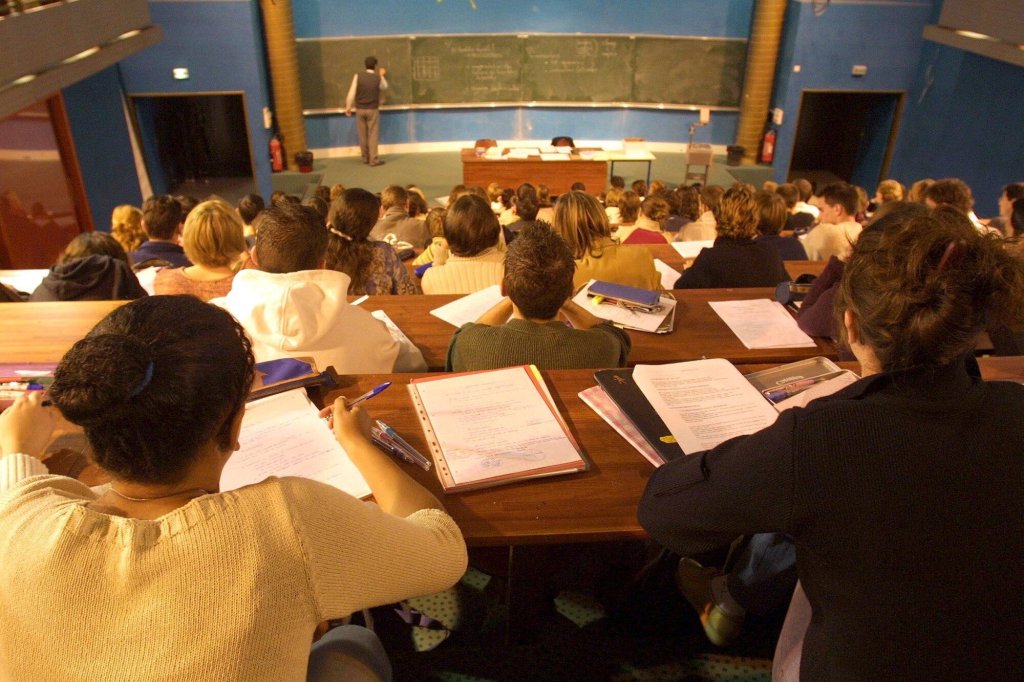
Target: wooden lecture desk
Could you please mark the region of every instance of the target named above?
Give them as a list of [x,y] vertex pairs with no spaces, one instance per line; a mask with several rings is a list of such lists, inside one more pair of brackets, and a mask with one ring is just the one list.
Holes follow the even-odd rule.
[[[642,244],[651,251],[652,255],[680,273],[692,263],[692,259],[684,259],[669,243],[664,244]],[[791,278],[795,279],[800,275],[806,273],[819,276],[825,267],[828,261],[810,261],[806,260],[792,261],[786,260],[784,264]]]
[[[630,332],[633,346],[629,356],[630,364],[668,362],[713,357],[725,358],[735,363],[785,363],[820,355],[835,359],[837,353],[835,345],[828,339],[816,339],[817,347],[810,348],[747,349],[707,303],[714,301],[773,298],[774,288],[753,288],[749,289],[713,289],[675,290],[670,293],[677,299],[676,318],[673,332],[665,334]],[[7,361],[38,362],[56,361],[102,317],[123,302],[57,302],[53,303],[0,303],[0,359]],[[368,311],[383,310],[422,352],[430,371],[444,370],[448,344],[456,328],[429,313],[433,310],[462,296],[456,295],[405,295],[401,296],[371,296],[360,306]]]
[[608,160],[585,160],[575,153],[568,155],[568,160],[558,161],[543,161],[539,155],[521,159],[478,157],[474,149],[463,149],[461,155],[463,170],[463,184],[485,188],[494,181],[503,187],[515,188],[525,182],[547,185],[552,194],[561,194],[568,191],[573,183],[581,182],[592,192],[603,190],[607,181]]

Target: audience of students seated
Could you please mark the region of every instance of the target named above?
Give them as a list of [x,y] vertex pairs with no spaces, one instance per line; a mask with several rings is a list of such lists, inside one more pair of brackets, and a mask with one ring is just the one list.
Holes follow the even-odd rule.
[[393,235],[397,240],[407,242],[415,248],[423,248],[430,242],[430,238],[424,225],[423,221],[410,217],[407,207],[408,203],[408,192],[403,188],[396,185],[388,185],[381,193],[381,207],[383,213],[370,232],[369,239],[383,241],[388,234]]
[[227,296],[211,301],[230,312],[245,328],[251,338],[257,361],[288,357],[312,357],[319,369],[333,366],[340,374],[403,371],[422,371],[425,367],[421,356],[415,366],[405,366],[399,361],[402,348],[392,337],[384,324],[361,307],[349,305],[347,295],[351,280],[345,273],[323,269],[329,234],[314,210],[283,201],[264,212],[252,257],[258,269],[244,269],[237,274]]
[[361,188],[353,188],[344,191],[331,205],[328,218],[328,228],[329,234],[326,255],[326,268],[347,274],[351,282],[347,293],[355,295],[420,294],[420,285],[414,281],[390,244],[380,241],[371,241],[367,238],[377,221],[380,211],[380,202],[374,195]]
[[[543,225],[535,224],[523,229],[507,251],[502,286],[503,300],[473,323],[464,324],[452,337],[447,354],[446,370],[467,371],[535,363],[541,369],[599,368],[624,366],[631,343],[627,333],[572,302],[574,265],[573,255],[562,238]],[[556,318],[561,313],[572,326]]]
[[561,196],[556,206],[553,228],[568,245],[576,264],[573,286],[578,287],[593,279],[653,290],[659,289],[660,277],[654,265],[654,260],[650,250],[640,245],[631,246],[623,245],[611,237],[611,229],[606,215],[595,198],[586,193],[572,191]]
[[833,256],[845,258],[862,229],[862,225],[855,220],[860,200],[854,187],[842,181],[825,186],[820,193],[822,204],[818,224],[801,238],[809,260],[827,260]]
[[787,210],[787,218],[783,229],[793,231],[798,236],[807,232],[815,223],[816,217],[810,213],[798,210],[797,205],[800,197],[800,193],[795,184],[789,183],[782,183],[776,189],[776,193],[784,200]]
[[523,183],[517,188],[513,201],[513,209],[517,219],[503,228],[505,241],[510,244],[514,240],[517,233],[525,227],[535,221],[541,206],[539,197],[536,189],[531,183]]
[[622,192],[617,202],[620,219],[618,224],[620,232],[624,228],[630,228],[634,226],[640,214],[641,198],[637,193],[631,190],[627,190]]
[[725,191],[716,210],[717,236],[712,247],[701,250],[690,267],[685,270],[673,287],[677,289],[775,286],[779,283],[790,279],[777,250],[772,245],[755,241],[759,219],[753,192],[746,187],[735,187]]
[[704,197],[708,196],[713,198],[716,206],[721,196],[721,187],[711,186],[702,188],[692,187],[683,188],[680,192],[681,205],[683,214],[694,217],[682,227],[675,236],[674,241],[712,241],[716,235],[716,224],[713,212],[705,202]]
[[459,197],[448,209],[444,219],[444,236],[448,247],[435,246],[435,264],[425,272],[422,279],[423,292],[427,294],[467,294],[501,283],[503,272],[504,252],[498,248],[501,237],[501,227],[486,201],[478,196],[470,194]]
[[147,295],[131,268],[127,255],[119,243],[106,232],[81,233],[66,246],[57,263],[49,271],[28,299],[31,301],[133,300]]
[[182,235],[182,245],[186,256],[193,264],[180,268],[163,268],[157,271],[153,280],[153,290],[155,294],[190,294],[205,301],[224,296],[230,291],[235,274],[240,270],[248,254],[244,237],[244,227],[236,211],[223,201],[214,200],[201,203],[188,214]]
[[793,236],[781,236],[780,233],[786,224],[788,213],[785,200],[779,194],[761,190],[754,195],[758,213],[758,222],[757,226],[758,236],[755,241],[768,244],[774,247],[783,260],[807,260],[807,255],[802,244],[799,239]]
[[[709,451],[674,460],[654,470],[639,506],[639,520],[651,537],[683,557],[727,546],[739,536],[767,532],[787,534],[795,545],[795,560],[802,586],[794,596],[775,657],[775,679],[885,679],[897,676],[918,679],[1005,679],[1008,670],[1019,670],[1024,636],[1024,581],[1013,579],[1024,544],[1020,515],[1024,459],[1020,458],[1019,424],[1024,423],[1024,388],[1013,381],[982,382],[973,355],[976,337],[994,319],[1019,319],[1024,299],[1024,266],[992,240],[967,227],[925,217],[883,232],[879,244],[856,245],[839,285],[836,304],[844,335],[859,361],[863,379],[832,396],[781,413],[774,425],[749,436],[731,439]],[[704,619],[712,622],[721,597],[713,585],[705,592]]]
[[115,207],[112,212],[110,234],[122,247],[127,254],[135,251],[148,238],[142,226],[142,211],[138,208],[126,204]]
[[142,225],[149,239],[128,255],[134,267],[143,267],[154,264],[160,265],[167,264],[174,266],[186,266],[191,265],[178,242],[182,229],[184,218],[181,204],[170,195],[155,195],[145,200],[142,209]]
[[650,196],[642,202],[640,213],[633,224],[621,226],[616,233],[616,237],[622,244],[656,244],[667,243],[671,237],[662,231],[661,223],[668,218],[670,209],[667,201],[660,196]]
[[445,209],[436,207],[428,211],[424,221],[427,229],[431,236],[431,242],[413,261],[413,266],[419,266],[434,262],[435,256],[435,249],[440,248],[447,249],[447,243],[444,238],[444,227]]
[[243,234],[249,247],[254,244],[256,232],[254,225],[256,218],[266,207],[262,197],[257,194],[249,194],[242,198],[237,205],[237,211],[243,224]]
[[684,234],[686,229],[699,218],[702,212],[702,205],[698,188],[687,185],[680,185],[671,193],[675,198],[675,209],[678,219],[677,228],[669,231],[675,232],[675,240],[679,241]]
[[[225,312],[188,296],[143,298],[112,312],[62,358],[44,404],[39,391],[21,399],[0,416],[0,573],[4,584],[18,586],[0,591],[5,675],[22,680],[65,680],[70,670],[83,679],[155,679],[286,680],[391,679],[386,652],[372,632],[353,625],[335,629],[311,647],[311,636],[318,624],[367,608],[446,589],[463,575],[468,559],[461,532],[437,499],[369,440],[369,418],[360,406],[349,412],[342,397],[333,404],[333,433],[373,491],[375,504],[367,504],[329,485],[298,477],[275,477],[232,491],[220,492],[221,472],[237,447],[246,398],[253,381],[253,357],[245,331]],[[59,413],[84,429],[94,461],[111,481],[95,489],[71,478],[49,474],[41,458]],[[51,642],[55,627],[63,634],[60,647]]]

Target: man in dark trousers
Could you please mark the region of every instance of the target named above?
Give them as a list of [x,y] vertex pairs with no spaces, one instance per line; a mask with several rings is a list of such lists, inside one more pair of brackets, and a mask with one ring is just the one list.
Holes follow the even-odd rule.
[[354,107],[362,159],[371,166],[379,166],[385,162],[378,158],[379,116],[380,96],[382,91],[387,89],[388,85],[385,79],[386,69],[377,67],[377,58],[370,56],[365,59],[365,71],[354,74],[346,99],[345,116],[351,116]]

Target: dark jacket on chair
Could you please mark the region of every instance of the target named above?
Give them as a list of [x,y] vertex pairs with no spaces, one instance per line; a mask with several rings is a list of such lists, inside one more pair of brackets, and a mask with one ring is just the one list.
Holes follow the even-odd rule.
[[142,288],[128,264],[121,260],[101,255],[91,255],[54,266],[30,297],[29,301],[125,300],[133,300],[147,295],[146,291]]

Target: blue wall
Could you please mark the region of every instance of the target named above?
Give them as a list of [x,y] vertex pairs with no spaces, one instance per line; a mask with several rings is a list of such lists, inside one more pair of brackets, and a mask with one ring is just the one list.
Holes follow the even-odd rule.
[[[251,152],[256,170],[256,178],[260,193],[269,198],[271,191],[268,146],[270,135],[263,127],[262,108],[270,105],[258,3],[252,0],[220,1],[191,0],[186,2],[150,2],[151,19],[163,29],[164,38],[162,42],[122,61],[120,66],[126,93],[130,95],[149,94],[220,92],[244,92]],[[181,81],[172,79],[173,67],[189,67],[190,79]]]
[[128,129],[123,109],[122,95],[117,66],[112,66],[63,90],[63,95],[95,229],[109,232],[111,212],[115,206],[126,203],[138,206],[142,201]]
[[[885,3],[875,0],[855,1],[830,4],[822,15],[816,16],[810,3],[791,0],[788,5],[782,46],[775,85],[774,106],[784,109],[784,123],[778,129],[774,167],[776,181],[785,180],[792,154],[802,92],[806,90],[909,91],[915,80],[923,42],[922,29],[931,20],[934,7],[929,0]],[[863,77],[851,76],[853,65],[866,65],[869,73]],[[793,69],[797,65],[801,68],[797,74]]]
[[[294,0],[295,28],[297,38],[375,35],[544,32],[563,32],[732,37],[749,37],[754,1],[750,0],[647,0],[627,3],[620,0],[552,0],[540,1],[475,0],[476,10],[468,0]],[[388,143],[432,142],[492,137],[506,139],[542,139],[566,133],[578,139],[615,139],[636,135],[653,141],[686,142],[689,124],[697,119],[696,112],[605,109],[483,108],[466,110],[382,112],[381,139]],[[306,117],[308,145],[313,148],[354,146],[358,144],[353,120],[337,115]],[[712,112],[712,124],[697,132],[697,141],[731,145],[735,138],[738,114]]]
[[1024,68],[932,43],[926,43],[916,81],[910,95],[892,167],[892,176],[906,183],[923,178],[959,177],[971,186],[976,200],[976,212],[983,217],[997,215],[997,201],[1003,185],[1016,181],[1024,181],[1024,126],[1021,121],[1024,110]]

